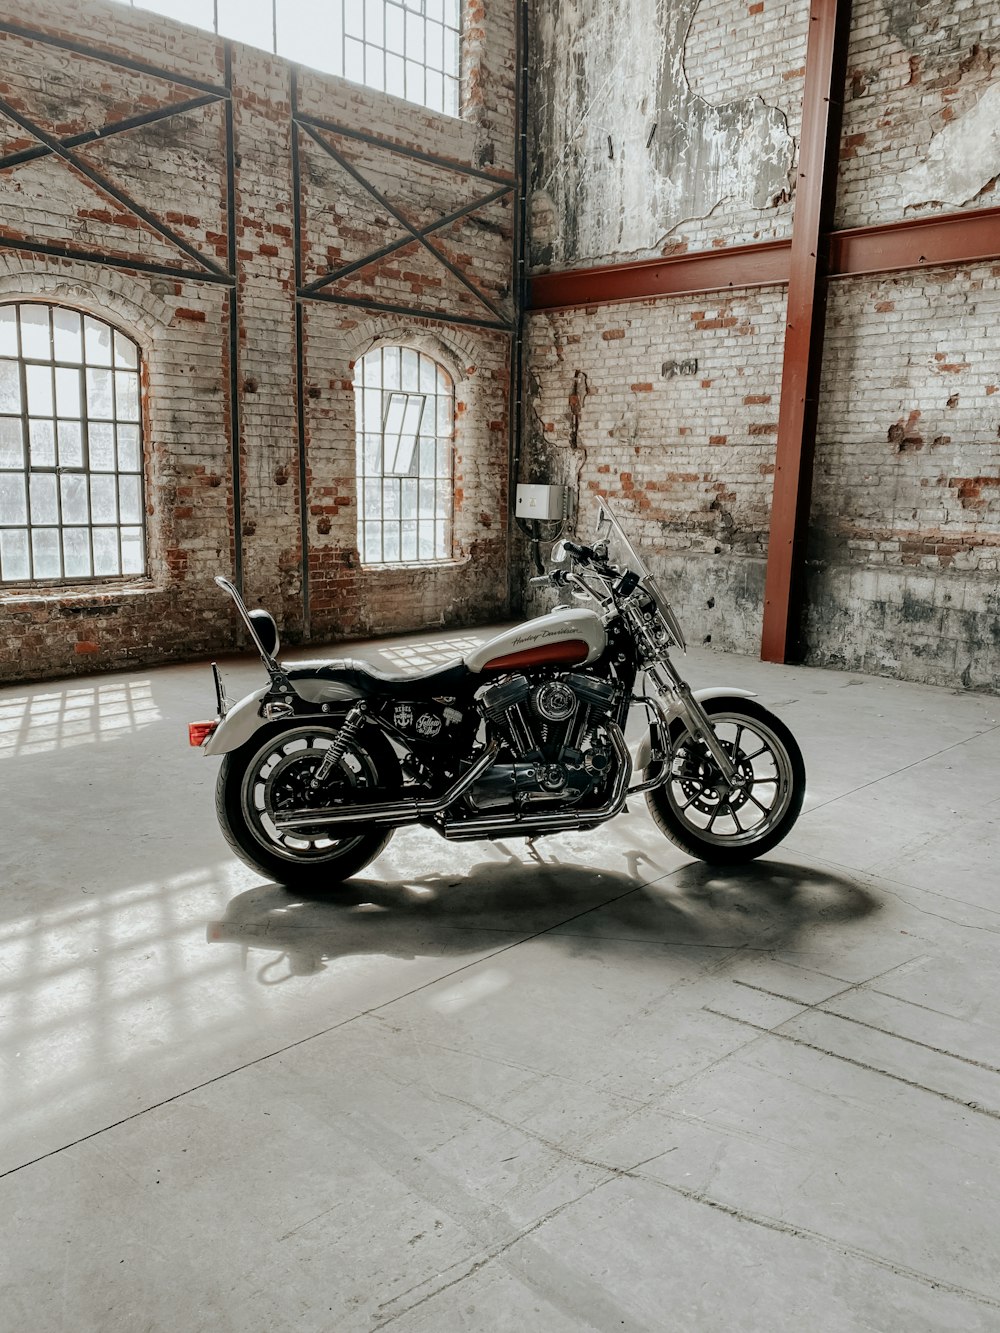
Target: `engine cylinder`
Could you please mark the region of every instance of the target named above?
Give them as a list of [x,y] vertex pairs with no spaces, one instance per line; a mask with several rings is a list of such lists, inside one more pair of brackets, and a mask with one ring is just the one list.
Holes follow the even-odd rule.
[[595,676],[576,673],[566,677],[566,683],[581,700],[605,713],[610,713],[614,710],[618,697],[617,687]]
[[481,691],[478,697],[481,705],[487,716],[494,720],[501,719],[509,708],[524,701],[529,696],[530,690],[527,678],[521,674],[505,678]]

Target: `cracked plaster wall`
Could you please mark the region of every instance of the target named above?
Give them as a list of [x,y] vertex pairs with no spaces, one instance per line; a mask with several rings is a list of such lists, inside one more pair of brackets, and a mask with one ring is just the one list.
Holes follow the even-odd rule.
[[532,36],[532,261],[535,267],[563,267],[787,235],[805,46],[806,5],[771,3],[764,23],[763,6],[723,0],[638,0],[622,8],[594,0],[561,0],[535,8]]
[[1000,173],[1000,9],[993,0],[973,0],[960,6],[937,0],[859,0],[854,6],[844,113],[836,226],[849,227],[996,205],[995,185]]

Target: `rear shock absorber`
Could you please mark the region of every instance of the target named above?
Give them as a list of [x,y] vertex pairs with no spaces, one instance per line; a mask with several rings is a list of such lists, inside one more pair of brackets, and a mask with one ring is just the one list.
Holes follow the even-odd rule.
[[331,744],[310,782],[310,788],[317,791],[327,780],[334,767],[339,763],[350,744],[362,727],[367,713],[367,706],[363,703],[358,703],[348,714],[343,725]]

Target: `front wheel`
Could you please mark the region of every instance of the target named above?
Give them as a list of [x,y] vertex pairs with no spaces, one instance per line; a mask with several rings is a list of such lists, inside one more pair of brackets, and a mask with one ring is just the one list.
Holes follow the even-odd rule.
[[721,744],[737,770],[733,783],[727,783],[704,743],[696,739],[678,721],[672,734],[667,782],[647,793],[647,804],[660,831],[690,856],[715,864],[735,864],[755,859],[779,843],[792,828],[801,810],[805,791],[805,767],[799,746],[784,723],[760,705],[742,698],[715,698],[702,705]]
[[366,824],[298,828],[290,832],[279,829],[273,818],[283,810],[327,807],[373,789],[399,786],[399,766],[389,742],[370,727],[350,742],[319,791],[310,784],[338,733],[335,725],[298,725],[256,735],[246,745],[224,757],[216,789],[216,809],[222,831],[233,850],[252,868],[287,887],[319,893],[357,873],[383,850],[394,832],[390,826]]

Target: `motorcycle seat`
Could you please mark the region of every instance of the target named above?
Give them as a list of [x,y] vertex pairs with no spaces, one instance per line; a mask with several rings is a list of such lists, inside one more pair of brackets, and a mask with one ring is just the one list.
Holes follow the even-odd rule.
[[454,695],[471,674],[462,659],[418,672],[385,672],[377,669],[364,660],[343,658],[320,664],[301,664],[288,671],[288,677],[293,683],[297,679],[309,678],[342,683],[356,689],[363,695],[384,695],[405,699]]

